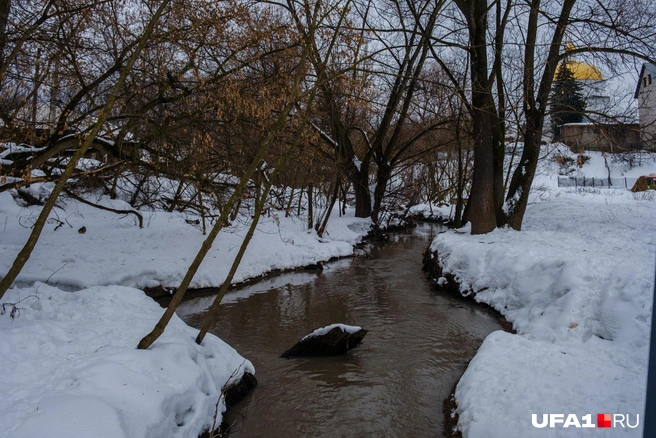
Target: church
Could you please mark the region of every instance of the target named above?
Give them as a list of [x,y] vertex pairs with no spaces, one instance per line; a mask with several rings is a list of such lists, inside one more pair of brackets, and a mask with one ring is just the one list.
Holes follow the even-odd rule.
[[[594,114],[605,114],[608,108],[610,102],[610,98],[606,93],[606,89],[605,80],[597,67],[590,63],[567,58],[565,61],[574,78],[581,87],[586,104],[586,113],[588,113],[587,120],[594,119]],[[558,64],[557,74],[562,67],[563,69],[563,63]]]
[[[569,56],[558,65],[556,75],[566,65],[571,72],[574,79],[580,87],[585,104],[585,113],[580,123],[568,123],[561,126],[559,136],[553,139],[566,144],[575,151],[596,150],[608,152],[618,152],[637,149],[641,149],[640,127],[636,124],[629,124],[609,121],[611,100],[606,89],[606,81],[599,68],[588,62],[577,60],[573,56]],[[571,52],[575,47],[571,43],[566,46],[566,52]],[[652,124],[656,113],[652,112]]]

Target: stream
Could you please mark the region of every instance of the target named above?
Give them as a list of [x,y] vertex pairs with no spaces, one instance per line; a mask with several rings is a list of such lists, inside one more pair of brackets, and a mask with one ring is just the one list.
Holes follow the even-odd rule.
[[[422,252],[441,228],[437,225],[421,224],[417,228],[406,233],[393,234],[388,242],[370,243],[366,250],[370,255],[329,263],[320,273],[302,272],[280,275],[229,293],[225,296],[217,321],[211,331],[253,362],[259,384],[251,394],[225,415],[231,425],[230,437],[438,437],[443,435],[443,404],[483,340],[491,332],[502,328],[498,317],[485,309],[434,291],[422,272]],[[361,326],[369,331],[362,344],[342,357],[281,359],[280,355],[312,330],[333,323],[342,323]],[[212,300],[211,296],[185,301],[177,312],[190,326],[199,327]]]

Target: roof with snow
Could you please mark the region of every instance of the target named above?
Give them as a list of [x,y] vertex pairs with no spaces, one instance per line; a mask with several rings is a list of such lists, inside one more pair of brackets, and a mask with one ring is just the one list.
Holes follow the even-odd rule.
[[644,76],[646,70],[655,80],[656,78],[656,65],[649,63],[643,63],[638,79],[635,92],[634,94],[634,98],[638,98],[638,95],[641,87],[642,81],[642,79]]

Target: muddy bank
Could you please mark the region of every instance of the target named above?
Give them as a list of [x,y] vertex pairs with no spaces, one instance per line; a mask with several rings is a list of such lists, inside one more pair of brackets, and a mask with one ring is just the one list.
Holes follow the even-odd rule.
[[[257,385],[257,380],[253,374],[245,372],[239,381],[231,385],[224,388],[222,392],[225,402],[227,412],[246,397]],[[225,412],[221,424],[213,431],[209,430],[199,435],[199,438],[215,438],[227,436],[230,429],[230,424],[226,421]]]
[[[447,294],[461,301],[477,307],[486,311],[497,317],[504,330],[510,333],[516,333],[511,323],[500,313],[495,309],[487,304],[479,302],[475,300],[475,294],[471,293],[465,296],[460,290],[460,283],[450,272],[444,272],[438,260],[438,255],[436,251],[431,251],[429,246],[423,253],[422,265],[422,270],[431,282],[431,288],[436,291]],[[480,292],[486,289],[482,289]]]
[[[334,262],[341,259],[355,257],[355,253],[354,255],[343,257],[333,257],[326,261],[319,261],[315,263],[299,267],[287,269],[274,269],[259,276],[253,277],[238,283],[233,283],[228,289],[229,292],[237,291],[267,279],[295,272],[311,272],[320,273],[323,269],[326,263]],[[162,286],[151,287],[143,289],[147,296],[151,297],[163,307],[168,306],[177,287]],[[216,295],[221,287],[220,285],[215,287],[195,288],[191,288],[187,289],[184,299],[185,300]]]

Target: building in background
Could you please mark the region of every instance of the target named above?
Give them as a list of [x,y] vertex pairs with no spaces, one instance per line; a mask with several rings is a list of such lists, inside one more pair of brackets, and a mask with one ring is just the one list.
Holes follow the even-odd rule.
[[[556,72],[556,76],[565,63],[573,75],[573,79],[579,84],[586,103],[585,110],[585,119],[589,121],[595,121],[598,115],[604,115],[608,113],[609,105],[611,100],[607,93],[606,86],[606,82],[600,70],[594,65],[588,62],[576,60],[572,55],[568,55],[566,59],[558,65]],[[565,49],[567,53],[572,52],[574,48],[573,44],[568,43]]]
[[[596,150],[606,152],[620,152],[641,149],[645,147],[641,132],[643,118],[641,109],[640,117],[641,123],[621,123],[622,117],[612,117],[613,110],[610,97],[607,92],[606,81],[599,68],[590,63],[573,59],[573,55],[568,57],[558,65],[556,75],[562,69],[565,62],[579,86],[585,101],[584,119],[579,123],[567,123],[560,126],[558,132],[558,137],[553,141],[560,141],[576,151],[589,150]],[[651,117],[648,124],[652,129],[651,133],[656,134],[656,102],[652,99],[650,107],[647,103],[644,108],[650,108],[649,113]],[[566,46],[566,52],[574,51],[574,47],[571,43]],[[656,78],[656,73],[652,75],[652,82]],[[648,78],[644,84],[651,84]],[[656,66],[650,66],[656,72]],[[636,95],[638,98],[639,85]]]
[[656,148],[656,65],[646,63],[642,66],[634,96],[638,101],[640,136],[644,148],[652,150]]

